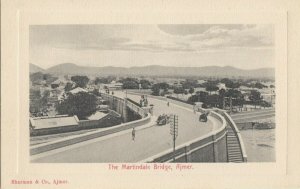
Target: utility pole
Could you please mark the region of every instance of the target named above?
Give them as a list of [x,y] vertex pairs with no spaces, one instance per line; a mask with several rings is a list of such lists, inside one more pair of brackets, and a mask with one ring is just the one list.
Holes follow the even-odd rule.
[[231,114],[233,109],[232,106],[232,97],[230,95],[230,112]]
[[175,162],[175,153],[176,139],[178,135],[178,115],[175,115],[171,114],[170,117],[170,133],[172,137],[173,143],[173,162]]

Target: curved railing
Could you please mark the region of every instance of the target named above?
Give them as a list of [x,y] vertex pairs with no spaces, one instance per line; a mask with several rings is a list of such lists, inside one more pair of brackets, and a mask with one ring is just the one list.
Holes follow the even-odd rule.
[[185,143],[176,147],[175,153],[174,154],[173,149],[169,149],[163,152],[151,157],[141,161],[145,163],[158,162],[162,163],[167,162],[177,161],[182,162],[194,162],[192,159],[198,158],[192,155],[200,151],[206,147],[210,145],[212,145],[213,156],[211,157],[210,158],[212,162],[222,162],[226,161],[226,158],[220,160],[220,157],[218,157],[217,149],[216,148],[218,141],[226,137],[227,130],[226,129],[226,121],[222,116],[217,113],[213,111],[211,111],[211,116],[216,119],[218,120],[222,123],[221,127],[215,130],[214,130],[207,134]]
[[226,111],[216,108],[214,108],[214,112],[215,111],[222,115],[225,119],[233,131],[236,136],[237,139],[239,144],[241,154],[243,162],[247,162],[247,156],[246,149],[243,142],[242,137],[239,130],[236,125],[234,121],[232,120],[231,116],[228,115]]

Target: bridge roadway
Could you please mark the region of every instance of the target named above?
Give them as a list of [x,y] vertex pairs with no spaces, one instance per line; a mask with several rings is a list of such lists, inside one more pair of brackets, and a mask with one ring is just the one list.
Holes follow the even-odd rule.
[[[154,125],[144,129],[137,130],[135,141],[132,141],[131,135],[131,131],[104,139],[99,138],[90,142],[85,142],[66,147],[64,149],[60,149],[39,154],[35,157],[31,157],[31,162],[58,163],[90,163],[113,162],[138,162],[172,148],[172,140],[170,134],[170,129],[169,125],[159,126]],[[200,122],[198,120],[198,116],[190,109],[176,105],[171,102],[169,108],[166,102],[164,101],[148,97],[149,104],[154,104],[154,118],[161,114],[166,113],[164,114],[174,113],[178,115],[179,119],[179,134],[176,142],[176,146],[184,143],[206,134],[215,129],[219,128],[221,124],[219,121],[211,117],[206,123]],[[140,96],[128,94],[128,97],[136,101],[140,100]],[[124,92],[116,92],[115,95],[120,97],[124,97]]]

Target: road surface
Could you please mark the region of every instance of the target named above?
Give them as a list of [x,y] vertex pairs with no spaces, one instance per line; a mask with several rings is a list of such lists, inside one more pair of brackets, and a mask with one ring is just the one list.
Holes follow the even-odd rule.
[[[31,157],[31,162],[60,163],[83,163],[128,162],[138,162],[172,148],[172,141],[169,133],[170,129],[169,125],[159,126],[154,126],[144,129],[136,131],[136,136],[135,141],[132,140],[130,131],[124,134],[110,137],[104,140],[101,137],[95,140],[73,145],[62,149],[51,151]],[[211,118],[205,123],[198,121],[199,117],[190,109],[179,106],[172,103],[171,102],[169,108],[166,102],[149,97],[148,98],[149,104],[154,104],[154,117],[164,113],[166,114],[173,113],[178,115],[179,121],[179,133],[176,142],[176,146],[180,145],[187,142],[204,135],[218,128],[222,125],[218,120]],[[128,97],[138,102],[140,98],[140,96],[128,94]],[[115,95],[122,97],[124,97],[124,93],[120,92],[116,92]]]
[[232,114],[230,115],[236,124],[237,123],[241,123],[254,121],[263,120],[263,119],[275,117],[275,109],[271,108],[273,109],[264,109],[251,111],[243,112]]

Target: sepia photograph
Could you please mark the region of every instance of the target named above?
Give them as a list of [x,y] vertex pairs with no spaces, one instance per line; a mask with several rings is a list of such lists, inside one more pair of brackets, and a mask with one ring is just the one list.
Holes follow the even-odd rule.
[[96,1],[90,0],[78,2],[66,0],[25,1],[21,0],[8,1],[2,0],[1,5],[1,117],[1,169],[0,188],[65,188],[123,188],[137,189],[170,188],[175,189],[214,188],[300,188],[299,159],[299,117],[299,70],[298,59],[300,39],[296,31],[300,26],[297,0],[277,1],[245,0],[207,1],[203,0],[171,1]]
[[[238,24],[65,24],[29,25],[29,139],[30,163],[221,163],[251,163],[276,162],[276,112],[275,41],[273,24]],[[147,164],[139,164],[141,169],[147,169]]]

